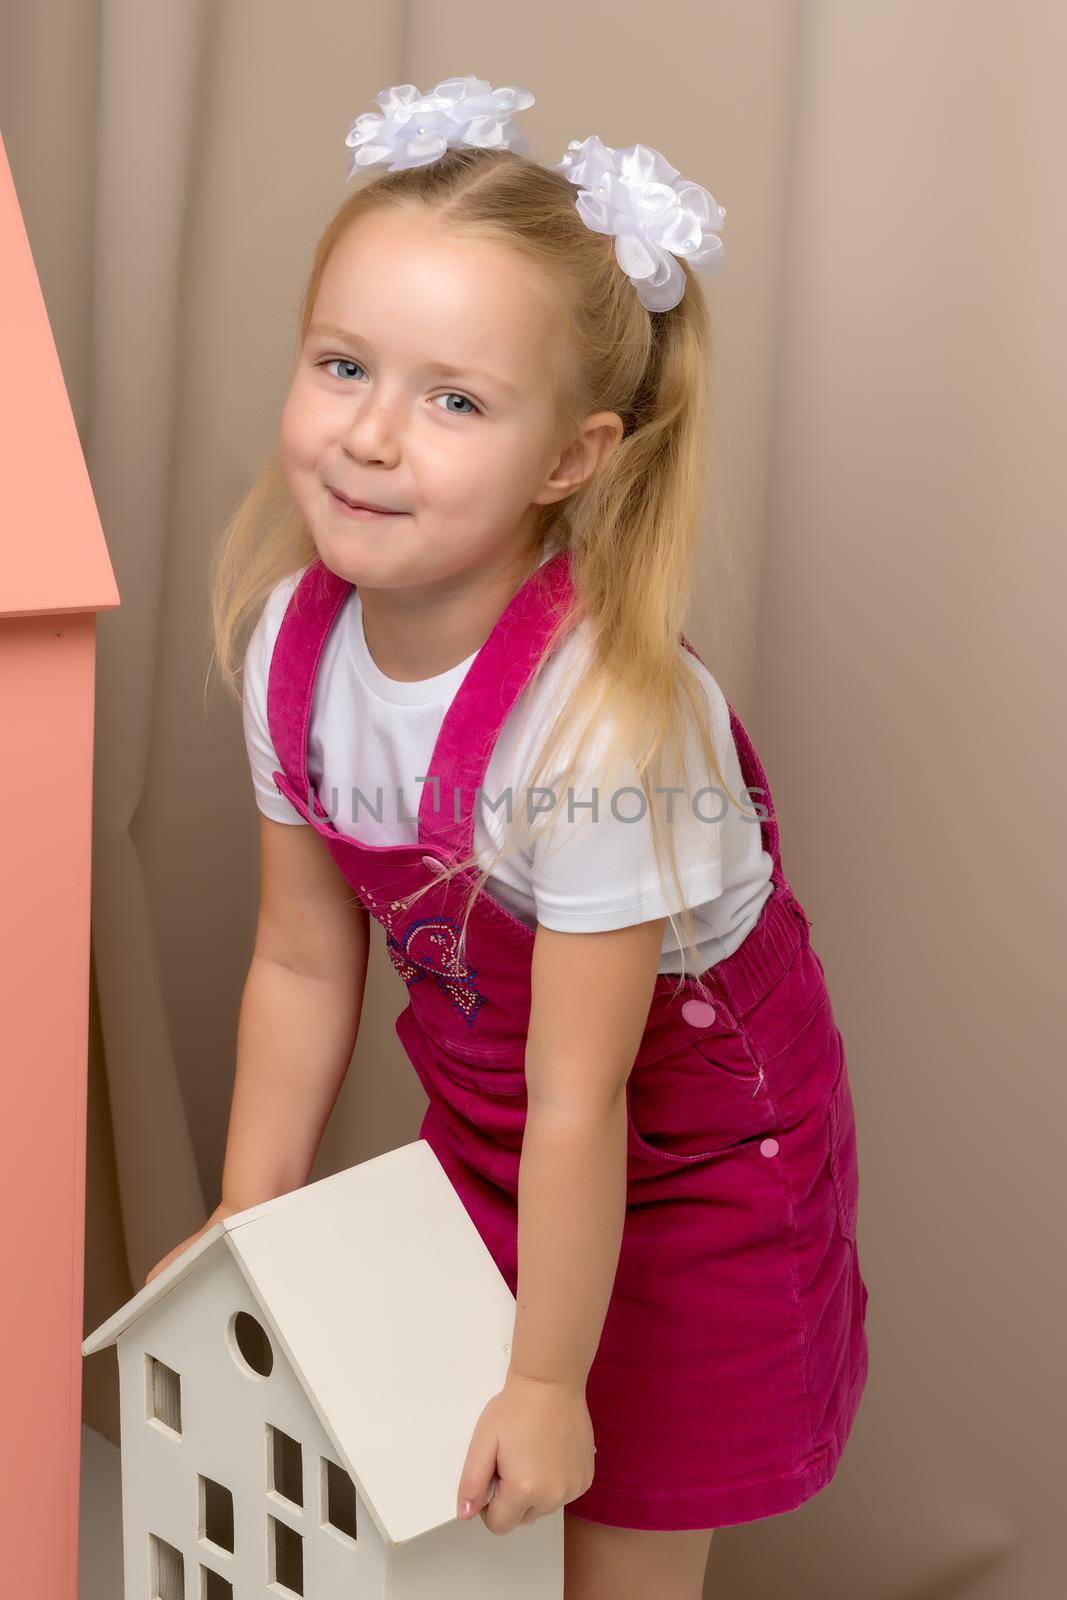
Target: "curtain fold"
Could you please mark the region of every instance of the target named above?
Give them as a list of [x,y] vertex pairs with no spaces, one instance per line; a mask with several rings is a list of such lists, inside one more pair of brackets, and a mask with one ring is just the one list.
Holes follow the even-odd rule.
[[163,999],[158,944],[144,862],[133,833],[157,730],[159,639],[166,592],[183,327],[182,315],[188,215],[199,153],[197,113],[211,10],[202,0],[178,7],[147,8],[131,0],[101,0],[98,62],[93,270],[93,323],[86,455],[123,603],[99,620],[94,788],[93,946],[126,1256],[135,1287],[169,1246],[204,1221],[204,1201]]

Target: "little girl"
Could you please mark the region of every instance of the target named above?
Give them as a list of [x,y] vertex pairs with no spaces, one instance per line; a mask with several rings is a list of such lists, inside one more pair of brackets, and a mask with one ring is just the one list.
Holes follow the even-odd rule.
[[744,729],[681,631],[702,510],[711,333],[693,268],[720,264],[723,208],[652,149],[573,141],[558,167],[538,165],[511,117],[534,97],[469,78],[385,90],[347,136],[357,166],[389,165],[340,207],[318,244],[302,307],[300,349],[282,420],[280,453],[232,517],[215,566],[217,659],[233,685],[244,623],[244,727],[261,819],[262,903],[239,1029],[237,1077],[218,1217],[303,1184],[356,1042],[373,916],[410,996],[395,1026],[429,1100],[421,1128],[518,1301],[507,1381],[478,1418],[457,1490],[457,1516],[479,1514],[499,1534],[565,1506],[566,1596],[695,1600],[714,1528],[789,1512],[823,1489],[836,1470],[866,1383],[865,1290],[857,1261],[857,1144],[844,1051],[806,916],[785,878],[767,779]]

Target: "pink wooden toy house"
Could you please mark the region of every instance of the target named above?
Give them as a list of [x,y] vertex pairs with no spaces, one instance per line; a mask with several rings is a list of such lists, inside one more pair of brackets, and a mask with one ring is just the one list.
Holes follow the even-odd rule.
[[83,1290],[91,840],[96,611],[118,606],[119,598],[7,158],[0,142],[0,347],[0,473],[5,497],[0,559],[0,1010],[3,1021],[2,1108],[5,1148],[0,1170],[0,1271],[7,1295],[0,1399],[8,1465],[0,1515],[4,1594],[74,1600],[77,1587]]

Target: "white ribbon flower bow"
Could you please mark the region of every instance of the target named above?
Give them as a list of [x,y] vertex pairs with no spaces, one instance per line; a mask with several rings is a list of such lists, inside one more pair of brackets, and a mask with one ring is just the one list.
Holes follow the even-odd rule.
[[575,204],[585,223],[596,232],[615,235],[615,255],[621,267],[634,284],[640,302],[651,311],[668,311],[682,299],[686,278],[674,257],[684,257],[690,265],[710,274],[724,265],[724,244],[717,235],[727,214],[705,187],[679,178],[679,173],[656,149],[640,144],[614,151],[594,135],[582,141],[571,140],[564,158],[554,166],[581,188]]
[[511,149],[521,154],[529,154],[528,142],[512,119],[512,113],[534,105],[534,94],[512,85],[493,90],[488,82],[469,76],[445,79],[424,95],[411,83],[386,88],[374,98],[381,112],[364,112],[354,120],[344,143],[353,150],[347,178],[359,169],[388,161],[390,172],[425,164],[440,158],[448,147],[470,146]]

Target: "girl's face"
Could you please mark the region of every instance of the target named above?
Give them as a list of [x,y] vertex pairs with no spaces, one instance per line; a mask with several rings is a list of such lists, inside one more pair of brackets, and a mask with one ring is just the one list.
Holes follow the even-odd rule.
[[[341,576],[374,589],[419,588],[506,564],[531,548],[539,506],[562,498],[578,485],[615,433],[594,430],[564,449],[551,388],[550,356],[562,320],[545,283],[516,253],[501,245],[452,237],[430,219],[379,211],[359,219],[336,244],[324,272],[283,413],[282,462],[290,492],[325,565]],[[389,507],[397,514],[363,519],[351,515],[337,497]]]

